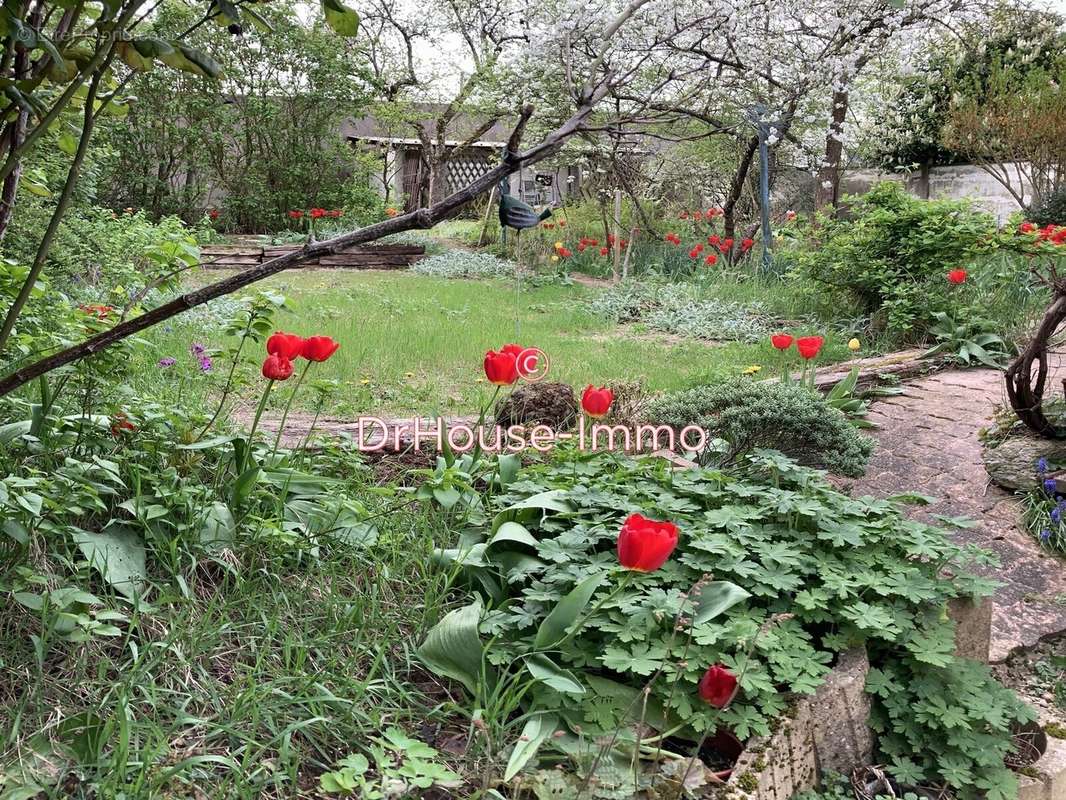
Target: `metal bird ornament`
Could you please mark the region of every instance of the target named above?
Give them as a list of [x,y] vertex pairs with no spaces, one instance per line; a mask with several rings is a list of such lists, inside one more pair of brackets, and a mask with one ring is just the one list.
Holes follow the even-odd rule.
[[531,206],[515,197],[509,193],[509,179],[504,176],[499,185],[499,220],[502,228],[511,228],[518,231],[535,227],[542,221],[551,216],[552,212],[551,208],[546,208],[538,214]]

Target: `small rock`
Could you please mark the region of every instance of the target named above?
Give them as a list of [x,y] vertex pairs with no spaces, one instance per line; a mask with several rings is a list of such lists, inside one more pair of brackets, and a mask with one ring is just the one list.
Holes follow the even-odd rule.
[[985,468],[994,484],[1010,490],[1027,490],[1039,488],[1042,479],[1038,474],[1036,468],[1037,461],[1042,457],[1047,459],[1053,466],[1066,464],[1066,441],[1054,440],[1024,434],[1011,436],[992,446],[987,445],[981,450]]

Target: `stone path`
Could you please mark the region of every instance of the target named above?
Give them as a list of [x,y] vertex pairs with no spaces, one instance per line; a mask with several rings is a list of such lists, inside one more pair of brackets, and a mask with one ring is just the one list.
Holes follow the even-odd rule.
[[911,382],[901,395],[876,401],[867,418],[880,427],[871,432],[879,442],[865,477],[852,484],[852,493],[883,497],[906,492],[919,492],[939,499],[933,505],[913,507],[912,515],[936,523],[935,515],[968,517],[978,524],[966,530],[952,529],[956,538],[993,550],[1001,559],[1001,567],[988,573],[1005,584],[994,597],[991,660],[1003,660],[1013,648],[1032,645],[1042,637],[1066,629],[1066,562],[1043,551],[1021,526],[1019,503],[1008,492],[990,484],[982,463],[978,431],[991,420],[994,405],[1005,403],[1002,372],[983,369],[943,372]]

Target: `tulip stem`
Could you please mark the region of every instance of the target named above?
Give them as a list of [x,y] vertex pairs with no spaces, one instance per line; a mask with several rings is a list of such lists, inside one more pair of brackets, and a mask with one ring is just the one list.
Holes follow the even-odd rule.
[[275,382],[275,379],[269,379],[267,386],[264,391],[259,402],[248,437],[248,443],[244,457],[238,467],[238,475],[243,474],[254,440],[254,436],[258,426],[271,390]]
[[[500,386],[496,384],[494,393],[488,402],[480,411],[477,427],[479,432],[483,426],[486,415],[488,410],[495,402],[501,390]],[[481,439],[480,435],[475,435],[475,447],[472,453],[473,462],[477,462],[481,453]]]
[[310,367],[313,362],[307,361],[296,382],[285,406],[279,424],[271,456],[276,456],[279,447],[281,438],[288,415],[296,395]]

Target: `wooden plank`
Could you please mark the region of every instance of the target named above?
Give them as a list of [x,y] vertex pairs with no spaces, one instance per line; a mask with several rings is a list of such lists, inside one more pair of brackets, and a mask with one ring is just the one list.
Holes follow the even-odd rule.
[[261,256],[263,252],[263,248],[255,247],[209,246],[201,248],[201,254],[204,256],[221,256],[225,255],[248,256]]

